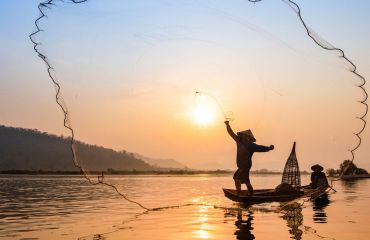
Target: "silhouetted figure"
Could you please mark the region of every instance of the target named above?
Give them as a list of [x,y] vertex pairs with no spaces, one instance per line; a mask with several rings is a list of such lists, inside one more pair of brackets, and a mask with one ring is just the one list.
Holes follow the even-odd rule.
[[104,179],[104,173],[102,170],[101,175],[102,176],[98,176],[98,181],[99,183],[103,183]]
[[316,189],[317,187],[324,186],[328,186],[328,181],[324,172],[322,172],[324,168],[321,166],[317,164],[311,167],[312,172],[313,171],[311,175],[311,188]]
[[236,160],[238,168],[233,177],[235,183],[236,189],[240,194],[241,188],[242,183],[246,184],[248,190],[251,195],[253,194],[253,188],[250,182],[249,175],[250,170],[252,166],[252,157],[254,152],[266,152],[274,149],[274,146],[272,145],[268,147],[266,146],[258,145],[254,143],[256,140],[250,130],[234,133],[229,124],[229,121],[225,121],[228,133],[234,139],[237,144],[237,158]]

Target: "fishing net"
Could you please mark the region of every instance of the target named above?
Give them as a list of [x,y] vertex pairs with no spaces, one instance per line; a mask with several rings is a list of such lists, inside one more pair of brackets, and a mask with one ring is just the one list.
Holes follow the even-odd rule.
[[[63,122],[70,155],[63,153],[64,160],[72,163],[64,169],[79,170],[91,184],[113,188],[122,196],[146,209],[150,208],[150,197],[141,195],[135,190],[150,183],[150,179],[134,178],[120,179],[118,174],[184,169],[184,165],[199,169],[235,169],[234,153],[235,147],[227,136],[223,123],[223,117],[233,121],[233,128],[243,130],[250,127],[256,135],[258,143],[265,144],[279,143],[280,147],[273,151],[270,156],[256,155],[253,165],[256,169],[268,166],[279,169],[283,163],[272,159],[282,159],[289,150],[292,139],[304,143],[301,148],[303,168],[307,168],[315,162],[327,161],[328,156],[332,159],[354,158],[354,153],[361,143],[361,135],[366,125],[367,95],[364,87],[365,79],[357,72],[356,67],[346,56],[342,50],[333,46],[314,33],[304,22],[298,5],[291,1],[284,1],[299,17],[288,14],[286,6],[280,2],[256,1],[236,1],[232,4],[224,1],[65,1],[50,0],[39,4],[40,16],[35,22],[36,29],[30,36],[35,51],[46,65],[48,75],[56,90],[56,101],[63,114]],[[206,128],[191,125],[189,110],[197,105],[207,105],[208,115],[213,114],[219,123]],[[286,166],[288,175],[282,179],[297,186],[301,183],[297,178],[298,165],[294,166],[295,155],[291,155]],[[159,166],[157,160],[176,160],[186,164]],[[355,134],[359,142],[347,152],[348,145],[353,143],[351,136],[353,129],[359,129]],[[360,88],[363,93],[362,105],[355,104],[354,97]],[[362,110],[364,105],[366,111],[359,116],[361,126],[352,117]],[[206,98],[194,97],[195,90],[201,93]],[[153,191],[167,194],[164,187]],[[339,61],[330,53],[338,53]],[[338,126],[349,126],[340,131]],[[266,16],[269,11],[277,15]],[[353,87],[354,82],[359,84],[357,89]],[[305,29],[311,40],[304,34]],[[348,69],[343,69],[343,61]]]
[[362,113],[356,118],[361,121],[361,127],[357,131],[353,132],[357,139],[357,143],[352,147],[349,150],[351,154],[351,161],[353,162],[355,158],[355,151],[361,146],[362,140],[361,136],[365,129],[367,124],[365,118],[368,112],[368,103],[367,105],[368,93],[364,87],[366,83],[366,79],[357,71],[357,67],[354,62],[347,57],[344,51],[340,48],[334,46],[324,39],[307,25],[303,19],[299,5],[293,1],[289,0],[283,0],[298,16],[305,29],[308,36],[320,47],[325,50],[330,51],[334,51],[341,60],[347,65],[348,71],[352,73],[356,77],[358,81],[356,86],[359,88],[363,95],[363,97],[358,101],[363,107]]
[[300,170],[299,171],[298,159],[297,161],[295,146],[296,148],[296,143],[294,142],[292,150],[289,157],[286,162],[283,172],[282,179],[282,183],[285,183],[290,185],[295,188],[297,188],[301,186]]

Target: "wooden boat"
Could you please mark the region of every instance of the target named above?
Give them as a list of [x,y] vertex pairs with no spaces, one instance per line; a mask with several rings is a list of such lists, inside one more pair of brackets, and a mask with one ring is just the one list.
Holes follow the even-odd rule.
[[327,186],[323,186],[317,189],[313,189],[309,186],[302,186],[297,192],[288,194],[279,194],[274,191],[274,189],[262,189],[254,190],[254,195],[248,195],[248,190],[242,190],[239,195],[235,189],[223,189],[225,196],[229,199],[233,201],[248,204],[252,204],[270,202],[284,202],[289,201],[303,197],[309,197],[314,199],[326,193]]
[[[299,187],[295,192],[294,190],[288,193],[276,192],[275,189],[262,189],[254,190],[254,195],[248,195],[248,190],[243,190],[239,193],[234,189],[223,189],[224,195],[228,198],[233,201],[242,203],[246,204],[250,204],[270,202],[285,202],[289,201],[303,197],[307,198],[308,197],[314,200],[319,197],[326,193],[326,190],[330,187],[327,185],[323,185],[313,190],[309,185]],[[284,168],[282,179],[282,184],[287,184],[291,186],[300,186],[301,183],[298,162],[296,155],[296,144],[294,141],[292,149]]]

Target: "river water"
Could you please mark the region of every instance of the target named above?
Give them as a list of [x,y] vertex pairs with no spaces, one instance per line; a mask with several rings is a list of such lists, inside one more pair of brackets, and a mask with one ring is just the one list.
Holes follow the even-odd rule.
[[[109,187],[89,185],[87,181],[79,176],[38,176],[0,175],[0,239],[92,239],[96,240],[107,239],[248,239],[370,239],[370,179],[354,181],[335,181],[334,188],[338,191],[329,193],[328,201],[315,202],[299,200],[303,205],[299,205],[287,211],[280,211],[279,203],[258,204],[248,207],[241,207],[223,196],[222,188],[233,188],[232,175],[217,176],[211,175],[189,176],[116,176],[110,180],[114,182],[131,198],[149,208],[181,205],[185,206],[152,211],[146,211],[134,204],[128,202],[118,195]],[[282,181],[279,175],[255,175],[251,177],[254,188],[273,188]],[[303,185],[309,183],[309,176],[302,176]]]

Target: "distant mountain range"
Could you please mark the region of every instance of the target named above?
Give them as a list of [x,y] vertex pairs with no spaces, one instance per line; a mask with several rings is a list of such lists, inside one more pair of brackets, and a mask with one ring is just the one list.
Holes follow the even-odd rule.
[[[75,167],[72,161],[69,139],[62,136],[59,136],[36,130],[3,126],[0,125],[0,171],[15,170],[36,171],[40,170],[47,171],[78,171],[79,169]],[[92,171],[107,171],[108,169],[122,171],[130,171],[134,170],[141,171],[153,171],[164,170],[169,168],[174,169],[184,168],[185,166],[171,159],[154,159],[135,154],[125,151],[117,151],[107,148],[76,141],[76,150],[78,162],[86,169]]]
[[187,169],[189,168],[185,165],[173,159],[162,159],[152,158],[141,155],[137,153],[134,153],[134,156],[139,159],[140,159],[149,164],[152,166],[161,168],[172,169]]

